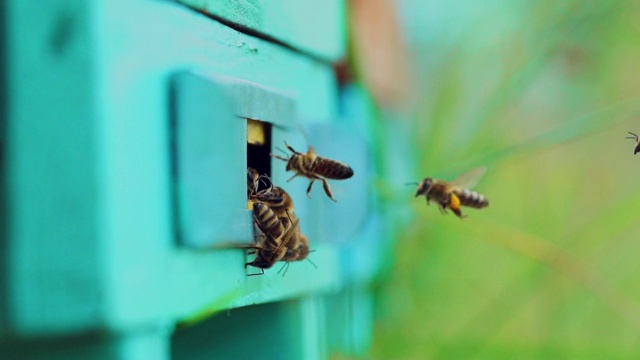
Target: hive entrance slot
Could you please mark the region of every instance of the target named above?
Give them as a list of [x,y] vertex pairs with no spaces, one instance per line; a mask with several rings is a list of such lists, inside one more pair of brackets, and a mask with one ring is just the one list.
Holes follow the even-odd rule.
[[[267,175],[271,179],[271,159],[270,155],[271,147],[271,136],[272,124],[256,120],[248,119],[247,122],[247,166],[256,169],[260,175]],[[266,185],[261,182],[259,185],[259,190],[266,188]]]

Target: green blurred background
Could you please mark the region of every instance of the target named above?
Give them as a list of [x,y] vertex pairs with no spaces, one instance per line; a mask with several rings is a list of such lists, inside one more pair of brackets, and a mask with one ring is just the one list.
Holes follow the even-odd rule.
[[408,49],[417,106],[409,118],[413,136],[410,152],[418,165],[412,182],[428,175],[448,180],[476,166],[486,165],[489,170],[475,189],[490,198],[491,206],[484,210],[466,209],[467,219],[441,215],[434,205],[427,207],[423,198],[413,199],[414,189],[389,184],[388,203],[402,208],[410,200],[412,219],[399,226],[393,262],[377,288],[375,334],[370,359],[640,359],[640,236],[640,156],[633,156],[634,141],[625,139],[627,131],[640,133],[640,1],[458,1],[396,0],[396,4]]

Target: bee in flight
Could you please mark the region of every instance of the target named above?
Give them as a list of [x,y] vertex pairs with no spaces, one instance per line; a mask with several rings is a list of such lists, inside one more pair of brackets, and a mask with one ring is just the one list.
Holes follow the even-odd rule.
[[438,204],[440,209],[443,214],[447,213],[446,208],[450,209],[454,214],[460,218],[467,217],[461,213],[460,207],[465,206],[479,209],[489,206],[489,200],[481,194],[470,190],[479,180],[486,170],[486,167],[479,167],[466,172],[450,182],[432,178],[426,178],[418,183],[410,183],[417,185],[415,196],[419,196],[424,195],[428,205],[431,199]]
[[317,180],[322,181],[324,190],[328,197],[335,202],[334,198],[327,179],[341,180],[351,178],[354,173],[350,166],[342,162],[318,156],[311,145],[306,153],[297,152],[285,142],[285,146],[293,153],[287,158],[272,154],[269,154],[273,157],[287,162],[286,170],[296,172],[288,181],[290,181],[294,178],[299,175],[310,179],[310,183],[307,189],[307,195],[309,198],[313,183]]
[[633,136],[628,136],[625,138],[629,139],[633,139],[636,141],[636,145],[634,149],[634,155],[640,152],[640,140],[637,134],[631,133],[633,132],[627,132]]

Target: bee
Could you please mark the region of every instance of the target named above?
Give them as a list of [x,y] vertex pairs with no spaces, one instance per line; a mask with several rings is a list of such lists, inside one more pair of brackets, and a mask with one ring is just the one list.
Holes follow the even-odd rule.
[[285,255],[282,259],[284,261],[298,261],[303,260],[308,257],[309,251],[309,245],[308,238],[300,232],[298,231],[294,236],[291,241],[288,245]]
[[294,209],[293,201],[289,194],[283,188],[275,186],[269,189],[269,191],[262,191],[252,196],[251,200],[268,206],[279,218],[290,217],[292,216]]
[[245,269],[249,266],[251,266],[262,269],[261,273],[252,274],[248,274],[248,276],[260,275],[264,275],[264,269],[268,269],[270,268],[283,257],[286,252],[286,248],[282,247],[270,248],[255,247],[256,251],[256,257],[253,261],[245,263]]
[[285,263],[282,268],[278,271],[278,274],[284,270],[282,276],[284,276],[288,269],[290,261],[298,261],[305,260],[309,261],[312,266],[317,269],[315,263],[308,258],[308,254],[310,253],[308,240],[306,236],[302,234],[298,231],[294,236],[290,242],[284,257],[282,259]]
[[633,132],[627,132],[633,136],[628,136],[625,138],[629,139],[633,139],[636,141],[636,145],[634,149],[634,155],[640,152],[640,140],[637,134],[631,133]]
[[251,167],[247,167],[247,197],[250,198],[253,194],[257,193],[259,182],[260,176],[257,170]]
[[[250,200],[257,194],[261,194],[268,193],[273,187],[271,180],[267,174],[260,175],[258,171],[253,168],[249,167],[247,169],[247,193]],[[259,186],[259,182],[263,182],[261,183],[268,188],[258,191]]]
[[480,178],[486,171],[486,167],[478,167],[463,174],[449,182],[432,178],[426,178],[417,184],[417,188],[415,196],[425,195],[427,204],[432,200],[438,203],[440,209],[443,214],[447,213],[446,209],[449,208],[454,214],[460,218],[467,217],[461,213],[460,207],[463,206],[471,207],[480,209],[489,206],[489,200],[482,195],[474,191],[469,190],[477,183]]
[[293,176],[286,181],[290,181],[297,176],[302,176],[310,179],[310,183],[307,189],[307,195],[310,199],[310,194],[313,184],[317,180],[322,181],[324,190],[328,197],[335,202],[334,198],[327,179],[331,179],[338,180],[347,179],[353,176],[354,172],[350,166],[342,162],[326,158],[317,155],[311,145],[306,153],[300,153],[296,151],[289,145],[285,141],[285,145],[293,154],[285,158],[274,154],[269,155],[273,157],[287,162],[286,170],[296,172]]
[[271,267],[286,256],[288,249],[287,245],[296,234],[299,220],[296,218],[279,219],[276,215],[268,206],[261,203],[254,203],[253,208],[253,212],[254,222],[260,231],[263,239],[258,244],[247,247],[256,250],[256,258],[251,262],[245,263],[245,268],[250,265],[259,268],[263,270]]

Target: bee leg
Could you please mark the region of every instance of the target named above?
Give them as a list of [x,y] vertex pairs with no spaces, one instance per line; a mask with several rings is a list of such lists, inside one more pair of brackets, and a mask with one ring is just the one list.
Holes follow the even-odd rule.
[[290,265],[290,262],[288,261],[284,264],[286,264],[286,267],[282,275],[284,277],[288,270]]
[[[256,260],[253,260],[255,261],[245,263],[244,267],[246,270],[248,266],[259,267],[257,266],[255,264]],[[247,274],[247,276],[253,276],[260,275],[264,275],[264,268],[258,267],[260,268],[261,272],[262,273]]]
[[338,201],[333,198],[333,195],[328,182],[326,179],[322,179],[323,185],[324,190],[327,195],[332,201],[336,202]]
[[278,155],[276,155],[272,153],[268,154],[272,157],[285,161],[285,162],[289,160],[288,158],[285,158]]
[[430,196],[429,196],[432,191],[433,187],[429,187],[426,192],[425,195],[426,201],[428,206],[430,203]]
[[306,258],[307,262],[308,260],[310,264],[316,269],[318,269],[316,265],[313,261],[310,260],[312,259]]
[[310,199],[311,198],[310,193],[312,189],[313,184],[315,180],[316,179],[312,179],[310,182],[309,187],[308,185],[307,191],[306,193],[308,198]]
[[293,179],[299,175],[297,173],[295,174],[286,181],[289,182]]
[[451,193],[448,200],[449,208],[453,211],[456,216],[462,219],[464,217],[461,212],[460,207],[461,203],[459,197],[453,193]]
[[281,268],[277,273],[278,274],[284,270],[283,275],[282,273],[283,278],[288,270],[289,265],[289,261],[286,261]]
[[462,214],[460,209],[452,209],[454,208],[451,209],[458,218],[462,219],[467,217],[467,215],[464,215]]
[[248,275],[246,276],[255,276],[264,275],[264,269],[261,269],[261,273],[246,274]]

